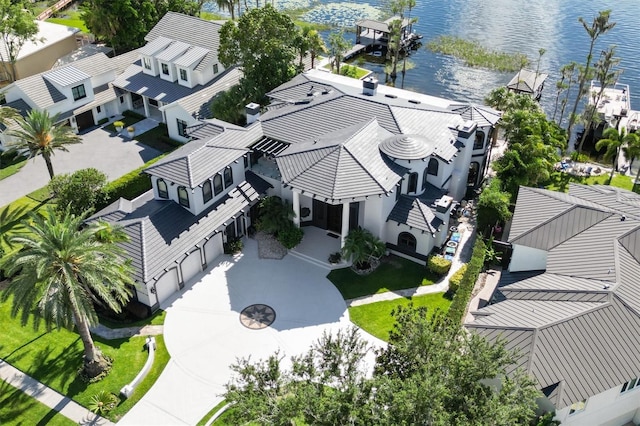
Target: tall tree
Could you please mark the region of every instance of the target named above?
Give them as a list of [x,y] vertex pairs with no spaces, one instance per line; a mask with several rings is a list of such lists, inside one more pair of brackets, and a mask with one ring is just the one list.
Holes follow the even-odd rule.
[[582,151],[584,143],[588,135],[591,131],[597,114],[597,106],[602,98],[606,87],[616,83],[621,71],[614,68],[620,64],[620,58],[614,57],[616,46],[612,46],[601,52],[600,58],[595,65],[595,77],[599,84],[599,90],[590,94],[592,101],[591,108],[585,108],[584,116],[585,128],[578,147],[578,151]]
[[231,20],[235,20],[235,12],[234,14],[235,2],[232,0],[216,0],[216,4],[220,10],[228,10],[231,16]]
[[583,71],[580,76],[578,91],[569,119],[567,131],[568,138],[571,139],[571,133],[577,117],[577,109],[581,100],[586,93],[585,86],[590,77],[591,64],[593,57],[593,52],[597,39],[602,35],[614,28],[616,24],[615,22],[609,22],[611,10],[604,10],[599,12],[598,16],[594,18],[592,23],[588,24],[581,16],[578,21],[582,24],[590,39],[590,46],[585,65]]
[[249,10],[240,17],[237,22],[229,21],[224,24],[220,31],[220,41],[219,58],[221,63],[226,67],[237,65],[244,71],[243,85],[252,89],[254,95],[262,100],[264,94],[290,79],[295,74],[295,54],[296,29],[292,20],[285,14],[278,11],[268,3],[264,7]]
[[4,303],[12,296],[11,316],[19,315],[24,326],[32,315],[36,329],[43,320],[47,328],[77,328],[84,347],[82,376],[90,379],[99,377],[108,371],[110,362],[95,345],[89,329],[99,323],[93,303],[100,303],[118,312],[130,298],[132,281],[130,264],[123,260],[124,251],[112,241],[101,240],[98,235],[119,235],[111,232],[104,233],[110,226],[103,223],[98,223],[82,228],[82,218],[67,213],[58,217],[52,208],[48,208],[44,216],[32,214],[25,233],[11,238],[12,243],[22,246],[21,250],[6,256],[0,265],[10,276],[15,275],[4,292],[0,293],[0,298]]
[[[626,146],[622,146],[622,150],[626,158],[629,162],[629,167],[630,171],[635,159],[640,158],[640,136],[633,139],[635,140],[629,140]],[[635,190],[636,186],[640,183],[640,168],[639,166],[634,182],[633,189]],[[635,134],[637,136],[639,135],[636,132]]]
[[322,38],[318,31],[309,25],[303,25],[298,29],[298,33],[295,45],[298,52],[299,62],[298,67],[300,71],[303,71],[303,60],[307,55],[311,55],[311,68],[313,68],[317,55],[326,51],[326,47]]
[[47,111],[40,111],[34,109],[29,112],[26,117],[20,117],[15,120],[19,124],[19,129],[9,130],[9,135],[15,139],[15,143],[11,145],[11,151],[18,151],[27,150],[29,159],[38,156],[42,156],[46,164],[50,177],[54,178],[54,172],[51,158],[56,150],[67,151],[66,145],[81,143],[82,139],[73,133],[70,127],[65,125],[57,124],[58,119],[58,115],[51,117]]
[[605,149],[604,156],[605,160],[609,160],[612,161],[612,168],[609,180],[610,185],[617,167],[617,162],[621,148],[625,145],[635,146],[638,142],[638,135],[634,133],[627,133],[626,128],[622,127],[619,131],[615,128],[609,128],[604,131],[603,138],[598,141],[595,146],[596,150],[600,151],[604,148]]
[[23,0],[0,0],[0,33],[1,41],[7,49],[0,49],[0,61],[9,80],[12,82],[17,79],[15,65],[21,50],[25,43],[30,42],[35,43],[44,41],[42,39],[38,39],[37,36],[39,30],[32,12],[31,3]]
[[332,59],[331,64],[332,72],[334,67],[335,67],[337,74],[340,74],[340,66],[345,53],[350,48],[350,44],[344,37],[344,30],[330,32],[329,39],[329,44],[328,48],[329,54]]
[[546,52],[547,51],[543,48],[540,48],[538,51],[539,54],[536,67],[536,73],[534,78],[533,87],[532,89],[535,89],[539,72],[542,57]]
[[[556,122],[556,118],[559,102],[561,105],[561,113],[557,123],[561,124],[564,114],[564,110],[566,106],[571,86],[574,81],[574,75],[577,64],[573,62],[561,67],[560,71],[561,73],[561,79],[556,84],[556,98],[552,120]],[[563,92],[565,93],[564,98],[560,99]]]

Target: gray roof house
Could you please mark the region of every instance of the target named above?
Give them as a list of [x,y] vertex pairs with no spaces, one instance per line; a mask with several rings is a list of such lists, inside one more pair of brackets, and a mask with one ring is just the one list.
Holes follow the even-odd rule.
[[[441,247],[446,239],[454,199],[460,199],[475,182],[467,179],[479,124],[448,108],[451,103],[446,100],[378,85],[374,80],[362,81],[310,70],[270,92],[271,104],[263,112],[258,104],[247,105],[247,127],[240,127],[215,119],[198,118],[180,125],[190,142],[144,170],[151,178],[153,190],[133,201],[121,200],[93,216],[122,225],[131,238],[126,248],[136,267],[137,299],[152,310],[164,303],[222,253],[224,244],[244,236],[256,217],[255,203],[265,195],[279,196],[293,205],[295,225],[319,227],[343,242],[349,230],[359,226],[368,229],[385,242],[391,251],[422,262],[432,251]],[[148,52],[176,45],[161,34],[147,45]],[[176,101],[173,105],[183,103],[186,109],[200,107],[202,100],[195,94]],[[483,148],[494,125],[483,119]],[[161,107],[169,118],[171,107]],[[146,74],[135,78],[159,79]],[[178,43],[177,52],[185,47]]]
[[535,378],[545,397],[542,405],[556,410],[556,417],[563,425],[608,424],[625,424],[640,417],[640,395],[633,391],[638,384],[640,371],[640,195],[611,186],[571,184],[568,194],[541,189],[521,187],[509,237],[514,251],[508,271],[504,272],[490,304],[472,313],[474,318],[466,327],[491,339],[505,339],[508,348],[518,350],[520,357],[514,368],[521,368]]

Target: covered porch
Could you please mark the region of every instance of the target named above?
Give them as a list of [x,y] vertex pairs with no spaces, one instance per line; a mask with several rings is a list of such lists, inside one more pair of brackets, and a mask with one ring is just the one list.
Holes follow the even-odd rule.
[[135,93],[131,93],[132,106],[132,110],[137,113],[145,116],[159,122],[166,123],[163,112],[159,109],[164,103],[155,100],[146,96]]
[[341,239],[335,234],[327,232],[327,230],[312,226],[303,226],[304,235],[301,243],[289,251],[289,254],[307,261],[311,263],[329,270],[343,268],[349,265],[344,260],[340,263],[336,264],[329,263],[328,259],[331,253],[341,252]]

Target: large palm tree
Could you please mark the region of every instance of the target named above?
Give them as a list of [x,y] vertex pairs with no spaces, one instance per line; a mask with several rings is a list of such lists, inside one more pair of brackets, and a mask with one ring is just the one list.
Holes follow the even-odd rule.
[[15,275],[0,298],[4,302],[13,296],[11,314],[15,317],[20,313],[22,324],[26,325],[30,316],[34,316],[34,327],[38,327],[43,320],[47,329],[64,327],[72,330],[75,325],[84,346],[83,366],[82,375],[88,378],[96,378],[108,371],[110,362],[94,344],[89,328],[98,324],[94,302],[119,312],[131,296],[132,272],[130,264],[123,259],[123,251],[116,243],[123,233],[111,232],[111,227],[105,223],[98,223],[82,228],[82,218],[66,212],[58,216],[52,208],[48,208],[43,215],[31,214],[30,222],[26,224],[27,232],[11,237],[11,242],[23,248],[5,257],[0,264],[9,276]]
[[74,134],[69,126],[56,124],[59,115],[52,116],[46,111],[40,111],[34,109],[29,112],[26,117],[18,117],[16,120],[20,129],[12,130],[8,133],[17,141],[12,145],[11,150],[20,151],[24,150],[28,152],[28,158],[33,158],[41,154],[46,164],[51,179],[54,174],[51,158],[55,150],[68,151],[66,145],[83,142],[81,138]]
[[596,150],[600,151],[601,149],[605,148],[604,159],[612,161],[612,169],[609,181],[611,183],[615,171],[620,150],[625,144],[632,145],[636,145],[638,138],[637,134],[630,133],[626,133],[626,129],[622,127],[619,132],[616,128],[610,128],[604,131],[603,135],[604,137],[597,142],[595,146]]
[[14,120],[21,116],[20,115],[18,111],[16,109],[9,107],[4,106],[0,106],[0,124],[2,124],[6,126],[9,121],[10,120]]

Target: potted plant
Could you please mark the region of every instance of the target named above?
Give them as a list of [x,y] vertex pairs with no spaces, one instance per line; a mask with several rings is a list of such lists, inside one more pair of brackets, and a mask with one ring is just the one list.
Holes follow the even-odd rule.
[[135,127],[133,126],[129,126],[127,129],[128,134],[130,138],[133,138],[135,130]]
[[124,126],[124,122],[120,121],[116,121],[112,124],[114,124],[114,128],[119,132],[122,131],[122,130]]
[[329,263],[333,265],[338,264],[341,262],[342,258],[341,252],[336,252],[330,254],[328,259]]

